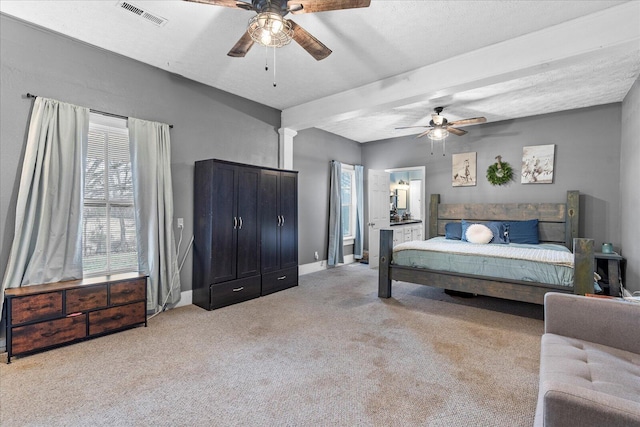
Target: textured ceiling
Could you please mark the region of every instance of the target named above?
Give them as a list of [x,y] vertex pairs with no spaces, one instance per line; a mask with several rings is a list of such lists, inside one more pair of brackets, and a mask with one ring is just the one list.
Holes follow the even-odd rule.
[[[313,126],[360,142],[417,134],[419,130],[397,131],[394,127],[426,124],[434,106],[444,105],[448,120],[480,116],[494,121],[621,101],[640,73],[640,29],[639,2],[608,1],[372,1],[369,8],[287,16],[326,44],[334,53],[319,63],[294,43],[276,51],[276,87],[273,87],[273,53],[255,45],[245,58],[232,58],[225,55],[242,35],[253,12],[181,1],[155,1],[133,0],[128,2],[168,21],[160,27],[119,7],[119,1],[0,1],[0,11],[17,18],[283,111],[283,124],[298,130]],[[610,34],[608,46],[584,37],[570,38],[582,27],[595,26],[602,21],[601,34]],[[485,62],[478,58],[480,51],[487,58]],[[265,72],[265,60],[271,69]],[[527,63],[529,57],[538,62]]]

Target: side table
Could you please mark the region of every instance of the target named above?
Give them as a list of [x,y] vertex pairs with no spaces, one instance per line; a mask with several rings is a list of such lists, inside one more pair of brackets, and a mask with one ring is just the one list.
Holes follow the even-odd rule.
[[621,297],[621,281],[622,267],[625,261],[623,257],[616,253],[609,253],[595,252],[594,255],[597,269],[597,264],[599,260],[605,260],[607,264],[606,273],[608,277],[609,287],[609,295],[616,297]]

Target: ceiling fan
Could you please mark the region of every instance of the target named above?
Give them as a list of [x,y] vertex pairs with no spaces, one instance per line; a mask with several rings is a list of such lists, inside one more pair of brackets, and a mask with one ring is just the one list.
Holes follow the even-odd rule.
[[485,117],[480,117],[458,120],[450,122],[443,116],[439,114],[444,110],[444,107],[436,107],[434,110],[436,114],[432,114],[432,118],[427,126],[416,126],[398,127],[395,129],[422,128],[429,128],[415,137],[418,138],[426,135],[433,140],[439,140],[443,139],[451,133],[458,136],[466,135],[467,131],[453,127],[456,126],[464,126],[474,124],[483,123],[487,122]]
[[248,28],[244,34],[228,53],[228,56],[237,57],[244,57],[255,42],[270,47],[280,47],[286,45],[293,39],[318,61],[324,59],[333,52],[317,39],[293,21],[284,18],[288,13],[297,14],[310,13],[334,10],[366,7],[370,6],[370,0],[253,0],[249,1],[237,0],[184,0],[186,1],[254,11],[258,14],[250,19]]

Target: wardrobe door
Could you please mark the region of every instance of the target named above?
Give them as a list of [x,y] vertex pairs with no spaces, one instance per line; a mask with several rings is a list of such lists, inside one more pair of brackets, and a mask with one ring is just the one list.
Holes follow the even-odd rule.
[[263,274],[279,270],[280,268],[280,255],[279,251],[280,241],[280,227],[281,221],[278,210],[279,179],[280,173],[277,171],[263,170],[261,174],[260,206],[261,218],[261,268]]
[[280,269],[298,266],[298,250],[297,219],[297,174],[288,172],[280,172],[279,201],[279,212],[282,219],[280,229]]
[[237,203],[237,279],[258,275],[260,274],[260,224],[258,199],[261,170],[256,168],[238,168]]
[[218,283],[235,279],[236,275],[237,253],[237,208],[237,168],[232,165],[214,162],[211,190],[212,210],[213,211],[211,229],[211,269],[212,283]]

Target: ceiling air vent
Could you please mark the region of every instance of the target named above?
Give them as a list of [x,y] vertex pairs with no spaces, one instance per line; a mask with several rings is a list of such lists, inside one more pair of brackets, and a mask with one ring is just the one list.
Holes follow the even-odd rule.
[[144,10],[141,8],[132,4],[132,3],[125,1],[118,2],[118,7],[119,7],[139,16],[144,19],[158,26],[164,26],[168,20]]

